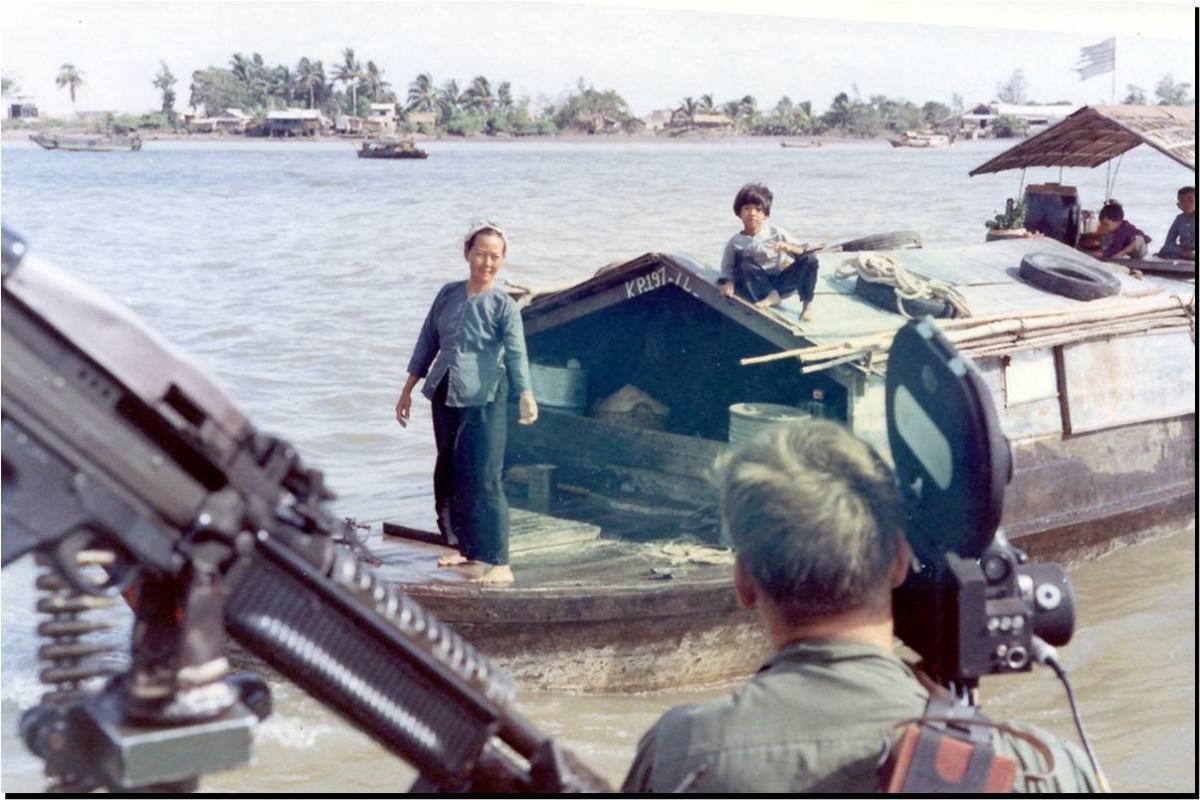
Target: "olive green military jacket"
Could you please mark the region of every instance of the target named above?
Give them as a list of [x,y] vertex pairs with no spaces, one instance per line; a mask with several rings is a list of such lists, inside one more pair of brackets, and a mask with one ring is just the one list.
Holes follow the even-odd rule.
[[[622,788],[626,793],[673,792],[687,784],[690,791],[709,793],[869,793],[879,790],[879,758],[896,722],[922,716],[929,694],[906,664],[894,654],[865,643],[836,640],[812,640],[795,643],[774,655],[748,683],[731,694],[697,706],[682,706],[671,709],[643,736],[634,762]],[[1021,729],[1035,733],[1051,748],[1057,764],[1049,780],[1030,780],[1025,774],[1044,771],[1043,758],[1029,742],[995,731],[992,742],[1000,754],[1016,758],[1019,768],[1014,792],[1096,792],[1098,787],[1080,748],[1023,725]]]

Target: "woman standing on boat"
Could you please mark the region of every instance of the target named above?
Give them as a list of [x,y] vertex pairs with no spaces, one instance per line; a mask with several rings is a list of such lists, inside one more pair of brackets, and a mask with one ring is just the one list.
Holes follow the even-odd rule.
[[530,381],[522,321],[516,303],[493,283],[506,258],[507,240],[502,230],[488,221],[474,225],[464,238],[464,254],[469,267],[469,279],[444,285],[437,295],[426,318],[408,368],[408,376],[396,406],[397,421],[405,428],[410,417],[413,387],[424,377],[422,393],[432,401],[432,416],[437,449],[434,489],[439,531],[460,553],[438,560],[439,567],[469,567],[476,580],[486,583],[510,583],[515,579],[508,563],[509,510],[500,480],[506,439],[508,382],[519,395],[519,424],[532,424],[539,416]]

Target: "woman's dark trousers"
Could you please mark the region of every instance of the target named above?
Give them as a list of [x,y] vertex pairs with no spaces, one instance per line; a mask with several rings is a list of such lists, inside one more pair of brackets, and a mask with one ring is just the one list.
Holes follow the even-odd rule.
[[437,452],[434,474],[434,491],[439,530],[466,558],[499,565],[508,564],[509,512],[501,481],[507,426],[506,382],[502,381],[495,400],[483,406],[453,407],[445,405],[449,377],[441,382],[433,397],[432,416]]

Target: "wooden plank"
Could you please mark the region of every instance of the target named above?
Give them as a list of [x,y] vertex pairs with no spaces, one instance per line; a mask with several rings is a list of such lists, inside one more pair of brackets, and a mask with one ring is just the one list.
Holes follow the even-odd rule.
[[1104,429],[1132,423],[1195,414],[1196,371],[1196,349],[1188,331],[1125,337],[1062,346],[1066,406],[1069,406],[1070,434]]
[[[566,519],[510,507],[510,524],[509,547],[510,555],[514,555],[578,545],[596,540],[600,534],[600,527],[593,524]],[[445,545],[445,541],[439,533],[424,530],[394,521],[385,521],[382,526],[385,537],[408,539],[429,544]]]
[[1055,358],[1053,349],[1023,351],[1003,357],[988,357],[977,359],[975,363],[992,395],[998,418],[1005,435],[1013,441],[1048,435],[1060,435],[1063,429]]
[[604,422],[595,419],[549,409],[541,410],[537,424],[530,426],[510,425],[508,439],[509,458],[524,463],[574,464],[597,467],[615,464],[694,478],[704,478],[713,461],[727,446],[723,442]]

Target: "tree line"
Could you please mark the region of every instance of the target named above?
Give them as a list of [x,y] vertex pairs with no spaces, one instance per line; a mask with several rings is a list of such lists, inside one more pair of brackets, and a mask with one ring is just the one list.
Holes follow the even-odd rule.
[[[346,47],[339,62],[327,67],[322,60],[303,57],[293,66],[266,63],[260,54],[233,53],[226,66],[212,66],[192,72],[188,102],[193,107],[203,106],[211,117],[235,108],[253,117],[263,117],[272,109],[298,106],[318,110],[328,118],[340,115],[366,116],[370,103],[391,103],[404,112],[433,112],[438,127],[452,134],[551,134],[561,132],[636,132],[645,124],[633,114],[624,98],[613,89],[597,89],[582,78],[558,100],[535,107],[528,97],[516,98],[510,81],[494,82],[481,74],[462,86],[456,78],[437,83],[428,71],[419,74],[398,92],[374,60],[361,61],[353,48]],[[964,112],[962,97],[955,93],[948,104],[930,100],[922,104],[881,95],[862,98],[856,85],[834,96],[826,112],[815,114],[811,100],[795,101],[785,94],[773,107],[761,109],[752,94],[720,102],[710,93],[684,97],[671,111],[670,127],[678,133],[713,123],[703,115],[723,114],[736,132],[757,135],[791,135],[826,134],[867,137],[931,127]],[[151,127],[178,127],[176,79],[164,61],[152,80],[161,97],[161,113],[141,118],[141,124]],[[1165,73],[1153,91],[1159,105],[1193,104],[1192,85]],[[1029,86],[1021,69],[997,84],[997,98],[1007,103],[1028,103]],[[69,92],[73,104],[85,82],[85,73],[69,62],[62,65],[55,84]],[[1128,83],[1124,104],[1146,104],[1150,101],[1144,88]],[[4,77],[4,94],[15,92],[15,82]],[[1021,133],[1019,121],[1013,120],[1011,133]]]

